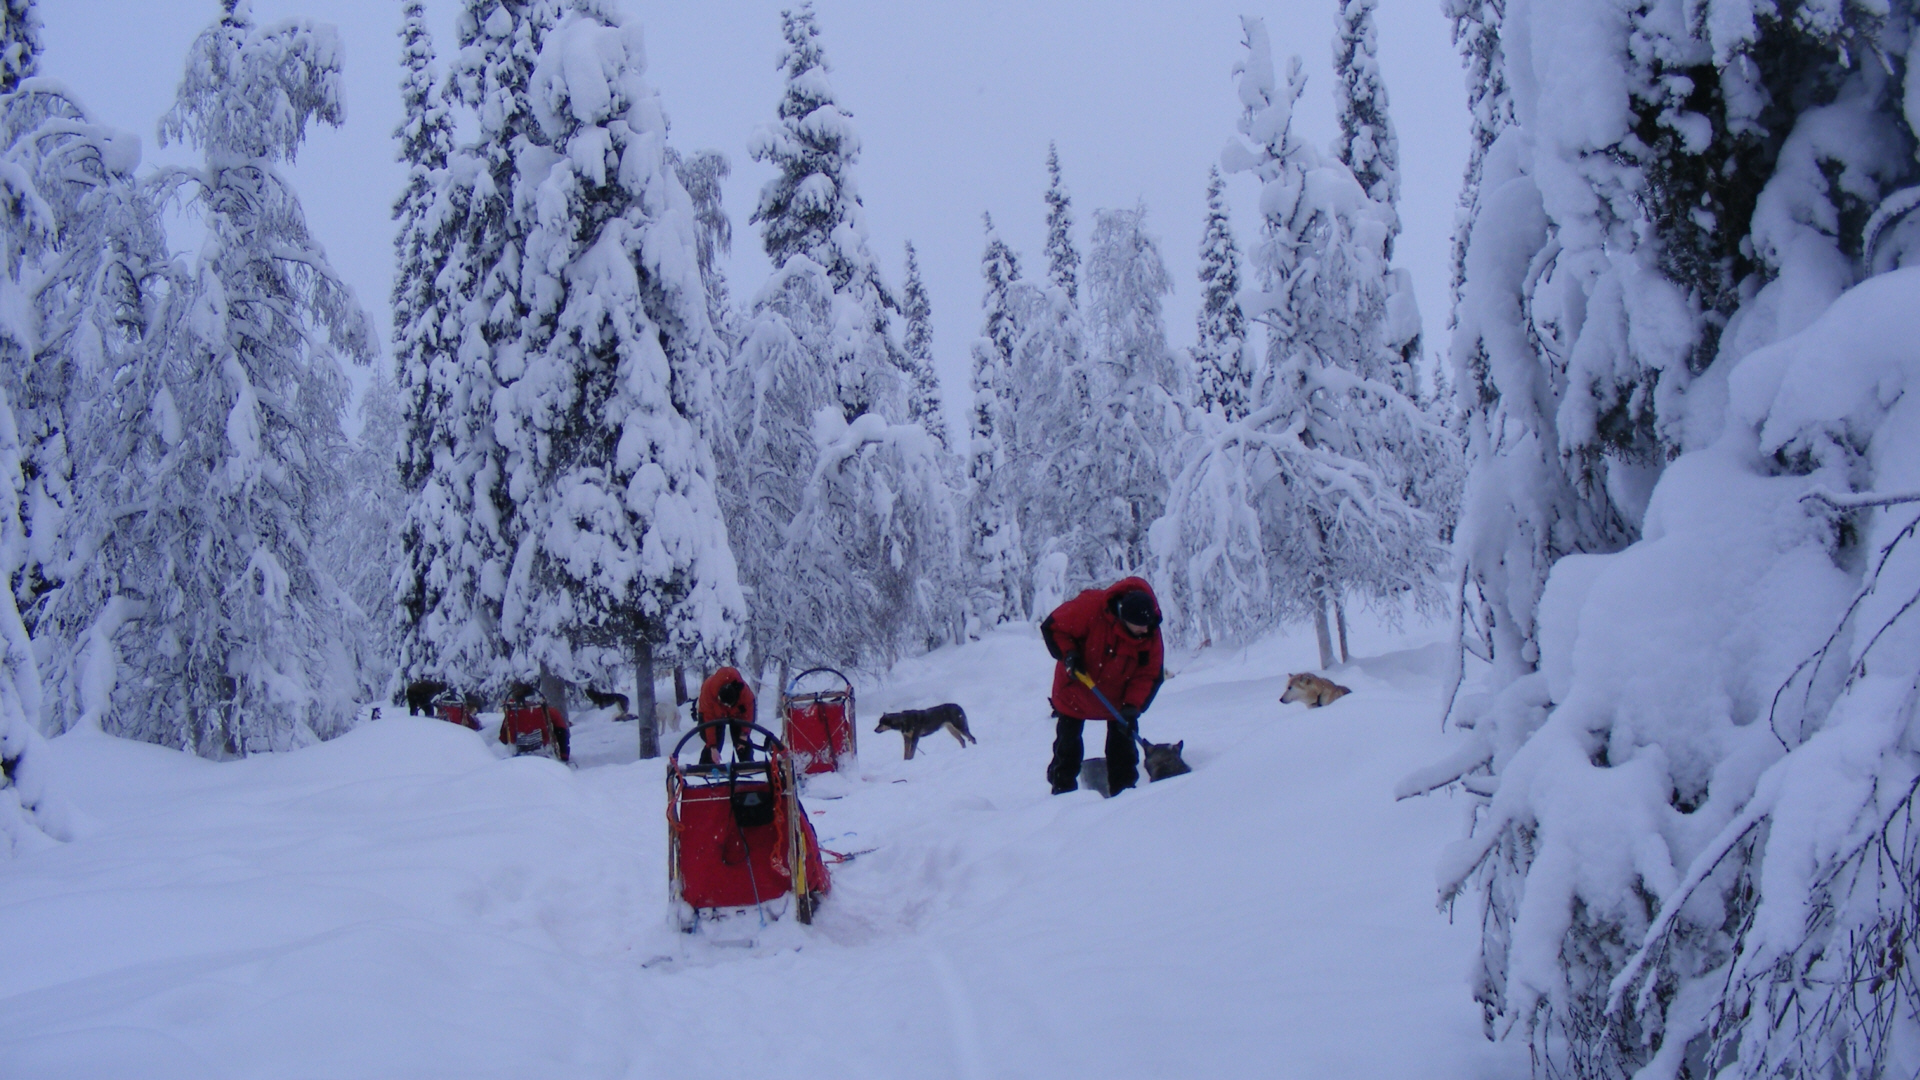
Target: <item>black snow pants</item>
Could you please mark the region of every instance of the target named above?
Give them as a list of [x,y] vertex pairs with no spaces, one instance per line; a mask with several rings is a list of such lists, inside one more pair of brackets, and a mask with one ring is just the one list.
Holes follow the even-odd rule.
[[[1056,713],[1056,738],[1053,745],[1053,756],[1047,770],[1047,776],[1055,793],[1076,789],[1084,755],[1083,730],[1086,720],[1067,717]],[[1115,794],[1135,785],[1138,777],[1138,751],[1130,732],[1120,723],[1108,719],[1105,746],[1109,792]]]

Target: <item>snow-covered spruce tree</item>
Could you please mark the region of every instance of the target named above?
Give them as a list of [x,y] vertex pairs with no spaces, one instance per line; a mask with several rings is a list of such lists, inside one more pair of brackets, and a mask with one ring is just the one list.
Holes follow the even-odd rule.
[[152,636],[133,652],[114,698],[113,723],[211,756],[288,745],[332,733],[351,718],[340,687],[329,685],[328,653],[340,627],[343,598],[314,551],[317,516],[338,484],[345,382],[337,351],[364,363],[373,352],[362,310],[308,231],[297,197],[273,166],[294,156],[311,122],[339,123],[339,42],[333,29],[298,20],[256,27],[246,0],[228,0],[222,18],[195,39],[175,104],[162,121],[162,137],[198,146],[206,159],[200,168],[169,170],[166,180],[202,219],[206,234],[194,263],[190,311],[170,359],[179,438],[148,483],[158,504],[151,539],[161,550],[139,633]]
[[[433,309],[422,309],[414,324],[438,333],[420,353],[401,350],[400,363],[425,366],[403,371],[409,435],[410,470],[426,469],[408,508],[407,555],[412,584],[402,598],[404,678],[435,678],[492,697],[517,675],[500,628],[501,606],[513,556],[517,507],[505,486],[504,452],[497,438],[493,406],[502,380],[500,369],[518,364],[525,305],[518,290],[530,207],[515,198],[521,148],[542,145],[527,96],[531,72],[546,22],[526,0],[468,0],[455,23],[459,51],[449,70],[446,104],[465,108],[474,120],[473,138],[451,146],[445,170],[432,171],[431,250],[435,265]],[[420,413],[414,394],[429,386],[434,416]]]
[[1216,166],[1210,171],[1207,193],[1207,219],[1200,246],[1201,304],[1197,319],[1197,341],[1193,351],[1196,373],[1195,404],[1202,410],[1217,410],[1228,423],[1242,419],[1248,411],[1253,385],[1252,365],[1247,348],[1245,320],[1239,301],[1239,252],[1232,233],[1230,216],[1224,198],[1224,182]]
[[41,25],[33,0],[5,0],[0,5],[0,93],[12,93],[22,79],[32,76],[37,69],[37,58],[41,48],[40,39]]
[[515,204],[526,212],[518,295],[526,308],[513,354],[495,361],[501,384],[494,406],[508,492],[515,504],[514,559],[503,599],[501,628],[521,677],[544,671],[572,682],[599,681],[635,662],[650,673],[650,645],[667,644],[677,653],[730,654],[745,609],[711,477],[712,460],[680,404],[708,405],[705,394],[674,383],[682,372],[709,369],[716,343],[707,320],[706,293],[699,277],[693,205],[665,157],[666,122],[655,91],[645,82],[641,37],[606,4],[580,3],[543,30],[527,88],[540,145],[519,149]]
[[1487,151],[1513,118],[1512,93],[1506,82],[1506,68],[1500,33],[1508,0],[1444,0],[1443,12],[1453,23],[1452,38],[1463,59],[1468,104],[1471,116],[1469,154],[1464,171],[1451,248],[1449,331],[1456,325],[1465,273],[1465,258],[1473,224],[1478,217],[1481,184]]
[[1047,162],[1050,185],[1044,196],[1048,209],[1046,251],[1048,262],[1048,279],[1052,286],[1063,290],[1070,305],[1078,302],[1078,268],[1082,258],[1074,245],[1072,233],[1071,199],[1064,187],[1056,146],[1050,141]]
[[[45,742],[38,727],[40,687],[35,651],[9,591],[0,590],[0,853],[9,856],[48,845],[53,840],[66,838],[68,830],[63,808],[48,787],[45,771]],[[21,449],[4,389],[0,391],[0,570],[11,576],[26,559],[27,538],[17,511],[22,490]]]
[[1145,208],[1096,211],[1087,267],[1088,301],[1085,313],[1093,408],[1085,432],[1083,471],[1069,478],[1061,497],[1085,520],[1084,534],[1090,542],[1074,575],[1100,581],[1143,571],[1148,562],[1147,529],[1164,512],[1170,451],[1181,430],[1181,409],[1192,386],[1185,357],[1168,349],[1161,300],[1172,288],[1156,241],[1143,230]]
[[751,221],[762,225],[764,249],[776,267],[801,254],[824,267],[841,302],[855,309],[835,317],[848,322],[836,335],[835,372],[846,420],[872,410],[895,420],[905,415],[907,372],[890,324],[898,304],[883,282],[868,247],[864,212],[851,171],[861,149],[849,115],[836,101],[811,2],[782,13],[785,48],[780,63],[787,80],[774,123],[756,129],[749,151],[753,160],[772,165],[778,173],[764,188]]
[[944,450],[948,445],[946,422],[932,348],[932,329],[930,304],[920,273],[914,245],[908,240],[905,250],[905,269],[901,306],[904,329],[902,350],[910,375],[907,418],[924,426],[930,437]]
[[[1375,215],[1387,233],[1380,245],[1384,262],[1391,259],[1400,224],[1397,210],[1400,186],[1397,138],[1388,111],[1387,92],[1380,75],[1373,12],[1378,0],[1343,0],[1334,42],[1335,101],[1340,133],[1335,140],[1334,157],[1344,165],[1380,211]],[[1385,309],[1382,343],[1388,380],[1403,394],[1413,398],[1417,392],[1415,367],[1420,353],[1420,322],[1409,271],[1383,266]]]
[[[1231,142],[1222,159],[1230,171],[1250,171],[1263,183],[1264,235],[1252,258],[1261,286],[1249,315],[1268,327],[1268,357],[1250,414],[1243,421],[1201,434],[1185,448],[1164,518],[1154,527],[1154,546],[1173,633],[1190,638],[1237,639],[1264,630],[1277,618],[1304,613],[1313,617],[1323,666],[1332,666],[1336,631],[1344,654],[1343,599],[1350,595],[1381,601],[1437,596],[1433,581],[1443,555],[1435,517],[1412,497],[1425,475],[1441,472],[1456,450],[1447,434],[1392,384],[1382,366],[1382,211],[1338,161],[1324,162],[1293,130],[1293,110],[1305,81],[1296,57],[1283,87],[1276,85],[1264,24],[1244,19],[1248,57],[1237,67],[1246,143]],[[1263,578],[1274,586],[1271,595],[1234,595]]]
[[441,277],[447,270],[456,215],[448,194],[447,166],[453,145],[453,122],[444,84],[435,78],[433,45],[426,26],[423,0],[410,0],[404,8],[400,34],[405,73],[401,87],[403,119],[394,134],[407,175],[406,186],[394,205],[396,270],[391,298],[399,430],[397,482],[404,498],[397,508],[402,558],[394,588],[398,599],[384,606],[398,622],[394,641],[399,672],[404,679],[440,673],[436,645],[424,631],[426,614],[437,606],[449,583],[446,569],[435,562],[448,556],[449,538],[440,535],[451,497],[446,459],[459,418],[454,396],[460,392],[453,355],[456,342],[448,324],[456,299]]
[[973,346],[972,407],[968,453],[969,485],[969,557],[973,570],[968,606],[980,630],[989,629],[1002,621],[1024,617],[1025,563],[1018,518],[1020,490],[1017,458],[1010,451],[1008,435],[1016,400],[1012,357],[1021,329],[1015,317],[1014,300],[1021,279],[1017,257],[998,235],[989,215],[982,215],[987,238],[981,262],[984,283],[982,331]]
[[1470,835],[1443,858],[1443,899],[1480,892],[1483,960],[1476,990],[1491,1033],[1529,1041],[1542,1071],[1583,1076],[1873,1076],[1911,1072],[1920,997],[1912,977],[1912,901],[1920,870],[1909,825],[1916,665],[1914,507],[1898,498],[1920,484],[1910,412],[1915,270],[1861,278],[1914,261],[1914,133],[1904,57],[1913,27],[1908,8],[1726,6],[1702,21],[1668,20],[1662,11],[1512,1],[1504,11],[1462,12],[1472,64],[1497,63],[1492,81],[1511,88],[1510,119],[1493,130],[1474,193],[1452,361],[1470,443],[1470,477],[1456,546],[1464,567],[1463,640],[1494,663],[1451,707],[1468,739],[1453,759],[1408,780],[1409,793],[1457,780],[1480,803]]

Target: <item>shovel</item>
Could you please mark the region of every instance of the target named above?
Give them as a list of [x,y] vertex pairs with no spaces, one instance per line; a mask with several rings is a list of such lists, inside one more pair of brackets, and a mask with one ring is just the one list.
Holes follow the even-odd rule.
[[1153,744],[1141,736],[1135,723],[1129,721],[1119,712],[1096,686],[1088,672],[1070,669],[1070,674],[1092,693],[1113,718],[1114,722],[1119,723],[1146,753],[1143,756],[1143,764],[1151,782],[1192,771],[1179,752],[1184,743],[1168,744]]

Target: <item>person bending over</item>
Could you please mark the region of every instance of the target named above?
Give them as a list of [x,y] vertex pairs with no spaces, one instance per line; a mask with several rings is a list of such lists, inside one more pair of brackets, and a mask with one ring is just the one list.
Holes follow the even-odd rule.
[[[1054,795],[1076,790],[1083,757],[1083,725],[1088,719],[1107,721],[1106,755],[1109,790],[1113,795],[1137,783],[1138,761],[1135,739],[1138,717],[1147,709],[1163,681],[1164,653],[1160,630],[1161,615],[1150,585],[1139,577],[1128,577],[1104,589],[1088,589],[1057,607],[1041,624],[1042,639],[1057,662],[1050,701],[1056,721],[1056,737],[1047,773]],[[1120,723],[1095,693],[1095,689],[1120,713]],[[1079,679],[1081,672],[1092,679],[1092,690]]]
[[[728,721],[727,727],[735,752],[736,761],[751,761],[753,756],[748,725],[755,719],[755,696],[737,669],[727,666],[717,670],[704,681],[699,694],[695,722]],[[720,728],[708,728],[701,733],[705,746],[700,757],[700,765],[713,764],[720,748]]]

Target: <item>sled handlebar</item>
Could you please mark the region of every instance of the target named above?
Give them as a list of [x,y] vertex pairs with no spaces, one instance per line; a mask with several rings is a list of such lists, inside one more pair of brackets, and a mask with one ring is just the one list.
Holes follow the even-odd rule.
[[715,720],[700,722],[686,733],[675,745],[668,759],[677,762],[679,753],[689,742],[709,728],[741,727],[747,729],[749,740],[752,732],[757,732],[766,738],[766,749],[784,752],[786,748],[783,741],[769,729],[751,721]]

